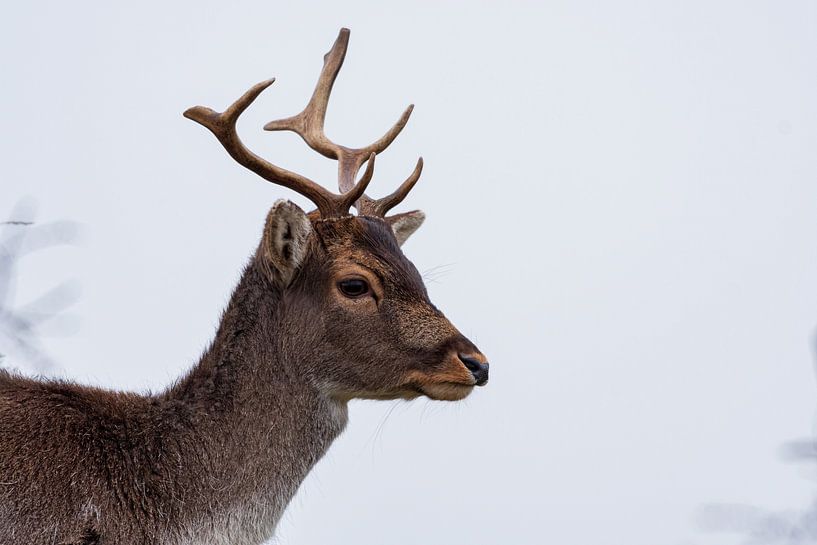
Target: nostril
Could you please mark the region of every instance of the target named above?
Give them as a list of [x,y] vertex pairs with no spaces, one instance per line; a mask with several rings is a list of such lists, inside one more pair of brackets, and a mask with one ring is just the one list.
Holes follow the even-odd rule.
[[460,353],[458,355],[463,364],[473,373],[477,372],[481,369],[482,365],[478,360],[470,356]]
[[478,359],[472,356],[460,353],[458,355],[461,361],[472,374],[476,380],[477,385],[482,385],[486,383],[488,379],[489,364],[486,362],[482,362]]

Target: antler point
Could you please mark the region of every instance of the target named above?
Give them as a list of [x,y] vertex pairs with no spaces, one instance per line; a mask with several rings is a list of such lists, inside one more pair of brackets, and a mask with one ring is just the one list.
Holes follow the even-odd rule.
[[216,113],[210,108],[201,105],[188,108],[188,109],[183,112],[183,116],[198,123],[203,124],[205,119],[212,116]]

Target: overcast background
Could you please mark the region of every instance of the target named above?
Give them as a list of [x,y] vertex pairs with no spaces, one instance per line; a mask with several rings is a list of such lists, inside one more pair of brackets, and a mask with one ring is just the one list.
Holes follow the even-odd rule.
[[[180,116],[187,107],[201,103],[221,110],[251,85],[274,75],[278,81],[244,114],[239,130],[250,147],[283,166],[334,185],[336,164],[310,151],[294,134],[261,132],[264,122],[301,111],[340,26],[352,28],[350,49],[330,104],[326,131],[344,145],[373,142],[412,101],[417,108],[406,130],[379,160],[372,194],[385,194],[404,178],[422,153],[427,170],[402,209],[423,208],[429,219],[404,249],[427,278],[432,299],[492,359],[491,383],[460,404],[353,402],[349,428],[306,480],[279,528],[277,542],[285,545],[482,544],[742,544],[757,527],[749,512],[782,512],[781,532],[809,506],[817,489],[810,466],[784,461],[780,445],[812,436],[817,397],[813,351],[817,311],[817,5],[813,1],[561,2],[141,2],[16,2],[5,5],[0,23],[0,218],[9,218],[22,197],[37,200],[37,221],[71,219],[84,225],[81,243],[39,251],[21,260],[14,305],[21,306],[66,279],[76,279],[83,292],[64,322],[79,326],[43,328],[40,347],[59,365],[48,373],[115,388],[160,390],[197,360],[244,265],[257,243],[266,211],[277,197],[305,200],[259,179],[233,162],[208,131]],[[26,356],[6,350],[5,365],[34,370]],[[778,540],[773,531],[756,543],[807,543],[809,537]],[[732,525],[738,532],[713,532],[711,528]]]

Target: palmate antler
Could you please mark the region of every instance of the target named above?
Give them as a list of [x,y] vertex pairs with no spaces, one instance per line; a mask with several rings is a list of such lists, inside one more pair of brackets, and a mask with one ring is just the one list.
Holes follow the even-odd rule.
[[[394,126],[379,140],[363,148],[348,148],[328,140],[324,132],[324,122],[329,98],[335,80],[345,58],[350,31],[344,28],[340,32],[332,48],[324,57],[324,66],[310,101],[302,112],[289,118],[269,122],[264,127],[265,131],[288,130],[300,135],[308,146],[328,158],[338,160],[338,184],[341,194],[334,194],[310,179],[272,164],[252,152],[244,146],[236,132],[236,121],[241,114],[274,79],[262,82],[254,86],[221,114],[203,106],[193,107],[184,112],[184,116],[197,122],[209,129],[218,139],[230,155],[238,162],[270,182],[290,188],[310,199],[318,207],[322,218],[339,217],[347,214],[353,204],[361,214],[383,217],[392,208],[401,202],[419,179],[423,164],[421,157],[412,173],[392,194],[380,199],[371,199],[364,193],[373,175],[375,156],[387,148],[405,126],[414,106],[408,107]],[[360,180],[355,183],[355,177],[363,164],[368,161],[367,168]]]

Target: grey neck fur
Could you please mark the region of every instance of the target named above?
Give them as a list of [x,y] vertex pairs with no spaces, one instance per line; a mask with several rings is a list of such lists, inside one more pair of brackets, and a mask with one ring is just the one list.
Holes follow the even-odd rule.
[[299,360],[309,354],[306,343],[292,347],[291,342],[303,337],[289,331],[298,323],[298,317],[288,315],[278,293],[269,286],[255,268],[250,266],[245,273],[224,316],[215,341],[189,375],[163,395],[166,403],[208,407],[193,413],[191,434],[203,453],[191,473],[201,480],[197,495],[201,502],[200,508],[187,511],[176,541],[180,543],[258,543],[270,537],[285,508],[307,474],[345,427],[347,419],[347,403],[331,398],[310,376],[309,369],[320,362]]

